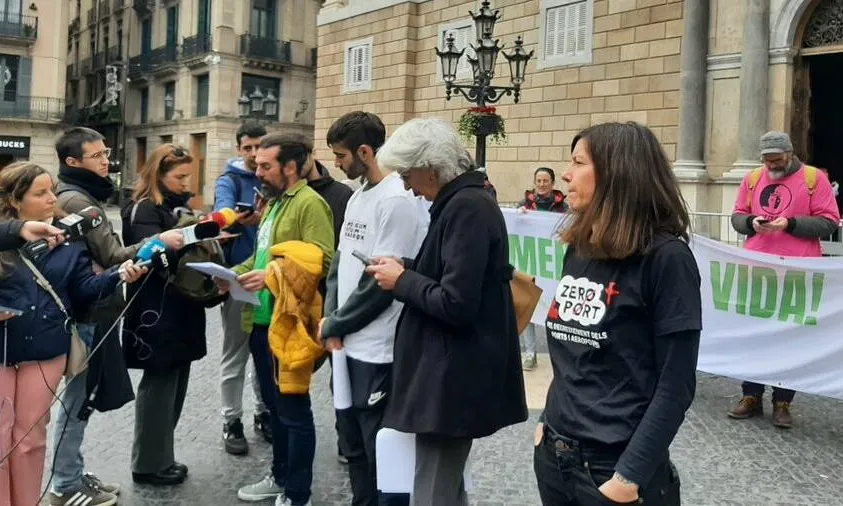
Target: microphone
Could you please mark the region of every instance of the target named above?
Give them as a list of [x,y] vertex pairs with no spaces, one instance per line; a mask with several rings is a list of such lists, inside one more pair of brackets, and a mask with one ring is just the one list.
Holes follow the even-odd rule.
[[66,241],[72,241],[82,239],[86,234],[102,225],[106,219],[102,212],[97,208],[92,205],[76,213],[71,214],[53,224],[58,228],[63,231]]
[[184,240],[184,246],[188,245],[203,241],[203,240],[217,237],[220,233],[220,227],[215,221],[205,221],[181,229]]
[[203,217],[202,222],[215,222],[221,229],[225,229],[235,224],[237,217],[237,213],[233,210],[229,208],[224,208],[217,212],[212,212]]
[[[139,250],[135,260],[134,265],[138,267],[146,267],[167,269],[170,265],[166,247],[162,241],[157,239],[146,242]],[[126,271],[120,268],[117,272],[121,274]]]
[[[65,241],[74,241],[83,239],[85,235],[103,224],[106,218],[102,212],[94,206],[90,206],[76,213],[71,214],[54,223],[54,225],[61,230]],[[19,250],[33,261],[37,261],[49,251],[49,246],[46,239],[29,242]]]

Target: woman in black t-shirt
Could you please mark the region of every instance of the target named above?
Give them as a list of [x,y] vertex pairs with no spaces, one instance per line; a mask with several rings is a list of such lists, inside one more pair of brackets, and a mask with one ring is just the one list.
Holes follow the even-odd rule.
[[567,202],[576,216],[561,236],[568,245],[561,279],[546,321],[550,357],[554,374],[545,409],[536,430],[534,464],[542,503],[547,506],[590,506],[644,502],[648,505],[669,506],[680,505],[679,480],[667,451],[694,397],[696,378],[695,374],[701,325],[700,275],[688,243],[689,216],[666,155],[650,129],[634,123],[609,123],[589,127],[573,139],[571,165],[563,177],[568,186]]

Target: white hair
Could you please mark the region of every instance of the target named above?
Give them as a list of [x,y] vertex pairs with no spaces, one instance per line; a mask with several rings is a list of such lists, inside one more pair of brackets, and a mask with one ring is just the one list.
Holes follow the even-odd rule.
[[393,170],[403,176],[413,169],[433,170],[437,175],[439,182],[443,186],[471,169],[472,164],[470,156],[462,144],[452,126],[441,119],[417,118],[405,123],[394,132],[378,152],[377,159],[380,166],[389,170]]

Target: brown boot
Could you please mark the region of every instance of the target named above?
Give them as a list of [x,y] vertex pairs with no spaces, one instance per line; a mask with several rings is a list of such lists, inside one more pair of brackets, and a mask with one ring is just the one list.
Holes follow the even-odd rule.
[[792,417],[789,410],[790,404],[789,402],[776,402],[774,405],[773,422],[774,426],[781,428],[791,428],[793,424]]
[[745,419],[763,415],[763,406],[761,396],[746,395],[739,402],[728,414],[732,419]]

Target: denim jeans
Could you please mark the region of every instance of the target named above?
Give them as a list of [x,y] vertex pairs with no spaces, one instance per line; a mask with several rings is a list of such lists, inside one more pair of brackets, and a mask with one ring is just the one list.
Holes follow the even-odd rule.
[[532,323],[529,323],[522,334],[524,345],[524,354],[536,356],[537,351],[537,339],[540,333],[542,336],[546,332],[544,326]]
[[264,402],[272,417],[273,451],[272,474],[278,486],[285,488],[285,493],[295,506],[306,503],[310,499],[316,443],[315,427],[309,394],[297,395],[282,394],[275,382],[274,363],[268,344],[268,327],[254,326],[250,339],[250,347]]
[[[71,493],[81,489],[84,464],[81,448],[88,420],[79,420],[77,415],[87,396],[87,371],[69,380],[65,378],[65,389],[62,395],[57,418],[54,425],[53,464],[55,471],[52,489],[57,493]],[[92,346],[95,329],[95,325],[78,325],[79,336],[88,346]]]
[[[541,501],[544,506],[606,506],[622,504],[639,504],[639,500],[628,503],[619,503],[609,500],[599,491],[599,487],[613,476],[615,467],[622,450],[591,447],[585,447],[576,441],[557,434],[545,426],[544,436],[538,446],[534,447],[534,467]],[[650,483],[640,489],[639,496],[643,504],[650,506],[680,506],[680,481],[674,467],[666,457],[653,476]]]

